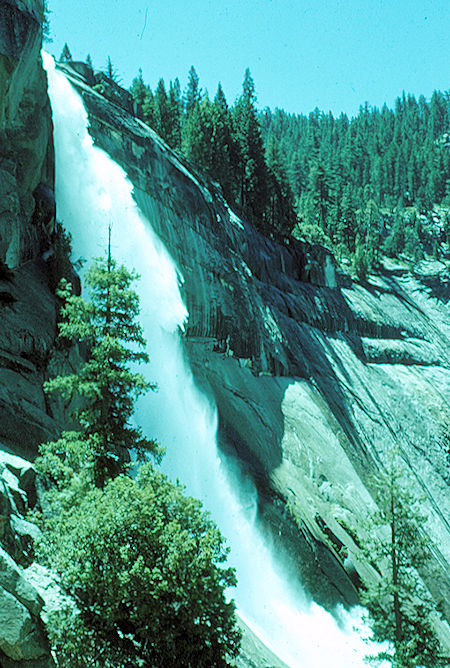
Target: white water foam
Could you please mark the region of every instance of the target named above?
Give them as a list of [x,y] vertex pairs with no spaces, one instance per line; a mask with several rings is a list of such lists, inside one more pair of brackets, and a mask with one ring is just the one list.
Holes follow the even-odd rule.
[[162,467],[173,479],[177,478],[187,486],[187,491],[201,499],[231,546],[230,563],[237,569],[238,587],[231,592],[237,603],[239,613],[248,625],[275,654],[292,668],[362,668],[369,648],[352,626],[360,623],[360,610],[355,609],[353,614],[341,613],[340,622],[316,604],[309,602],[298,587],[291,583],[267,542],[257,529],[255,493],[251,484],[233,476],[219,454],[216,441],[217,419],[216,407],[198,390],[184,356],[179,333],[187,315],[179,290],[180,275],[174,263],[132,197],[133,187],[122,169],[104,152],[95,146],[87,130],[88,118],[81,99],[63,75],[55,70],[53,60],[44,53],[53,113],[56,160],[56,195],[58,218],[72,235],[73,255],[90,261],[95,256],[103,255],[107,246],[108,228],[112,224],[112,251],[117,261],[137,270],[142,277],[136,286],[141,300],[141,320],[147,340],[151,361],[144,373],[157,384],[159,389],[139,401],[135,419],[148,435],[156,438],[168,449]]

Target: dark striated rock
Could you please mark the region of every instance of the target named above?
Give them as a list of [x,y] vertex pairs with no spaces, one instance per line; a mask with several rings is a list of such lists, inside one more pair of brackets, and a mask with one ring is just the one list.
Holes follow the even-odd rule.
[[53,218],[47,216],[39,219],[34,219],[35,203],[33,192],[40,183],[53,187],[54,167],[51,113],[48,100],[46,76],[42,68],[40,53],[42,36],[43,4],[40,0],[0,0],[0,260],[12,267],[37,256],[47,244],[53,228]]

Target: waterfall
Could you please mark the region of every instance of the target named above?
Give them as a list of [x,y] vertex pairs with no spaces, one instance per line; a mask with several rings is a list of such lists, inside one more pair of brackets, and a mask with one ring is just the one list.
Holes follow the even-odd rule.
[[141,277],[136,287],[140,297],[142,322],[151,360],[144,373],[158,384],[158,391],[139,400],[135,417],[148,436],[156,437],[168,450],[163,462],[164,472],[185,484],[189,493],[200,498],[231,546],[230,563],[237,569],[238,587],[230,593],[235,598],[240,616],[270,649],[292,668],[363,668],[363,657],[370,650],[352,626],[360,619],[360,610],[352,614],[341,612],[339,621],[313,602],[309,602],[298,586],[292,584],[256,525],[256,496],[252,485],[233,474],[218,451],[216,441],[217,409],[197,388],[184,355],[179,333],[188,314],[178,289],[182,278],[170,256],[133,200],[133,187],[122,169],[104,152],[95,146],[87,130],[88,120],[82,100],[63,75],[56,71],[52,59],[44,53],[53,115],[56,162],[56,195],[58,218],[72,235],[73,257],[87,259],[104,254],[108,237],[108,226],[112,224],[112,252],[117,261],[137,270]]

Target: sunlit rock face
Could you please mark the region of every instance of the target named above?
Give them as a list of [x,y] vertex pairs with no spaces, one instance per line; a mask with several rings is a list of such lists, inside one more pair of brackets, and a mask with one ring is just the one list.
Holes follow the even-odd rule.
[[[259,493],[260,515],[273,535],[292,555],[303,580],[321,603],[356,602],[359,577],[372,577],[374,573],[360,562],[358,546],[365,533],[367,515],[373,508],[369,476],[384,468],[394,447],[398,444],[411,471],[410,484],[424,498],[424,509],[431,517],[426,529],[439,547],[435,554],[441,578],[427,581],[437,598],[448,602],[450,548],[448,494],[449,473],[448,434],[450,420],[449,321],[445,290],[434,291],[428,266],[414,276],[404,267],[392,264],[362,285],[338,274],[332,256],[325,249],[285,239],[267,239],[227,207],[218,188],[167,147],[151,129],[89,87],[79,73],[71,78],[84,97],[95,142],[124,167],[134,185],[136,201],[176,260],[184,280],[183,290],[189,314],[185,332],[186,347],[197,381],[214,396],[218,404],[220,445],[255,480]],[[439,285],[448,280],[442,264],[432,270],[441,274]]]

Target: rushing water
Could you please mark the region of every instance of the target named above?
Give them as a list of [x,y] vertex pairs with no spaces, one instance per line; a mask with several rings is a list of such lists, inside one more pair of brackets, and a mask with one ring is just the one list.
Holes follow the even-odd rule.
[[292,668],[362,668],[368,648],[352,626],[359,621],[359,610],[352,615],[342,612],[339,621],[305,597],[299,587],[288,581],[288,576],[257,528],[255,494],[251,484],[230,471],[218,452],[216,441],[217,416],[215,407],[197,388],[184,356],[179,334],[187,315],[179,290],[181,277],[172,259],[133,200],[133,187],[122,170],[105,152],[94,146],[87,129],[88,119],[81,99],[62,74],[55,71],[52,59],[44,53],[44,61],[48,74],[55,133],[56,168],[56,195],[58,218],[71,233],[74,258],[89,259],[104,254],[107,245],[108,227],[112,224],[112,252],[117,261],[138,271],[141,277],[137,287],[141,302],[141,320],[148,343],[151,362],[145,371],[151,381],[157,381],[158,391],[140,400],[136,413],[136,420],[148,435],[156,438],[168,449],[162,467],[173,478],[179,478],[187,487],[188,492],[201,499],[226,537],[231,548],[230,562],[237,570],[238,586],[232,593],[241,616],[267,646]]

